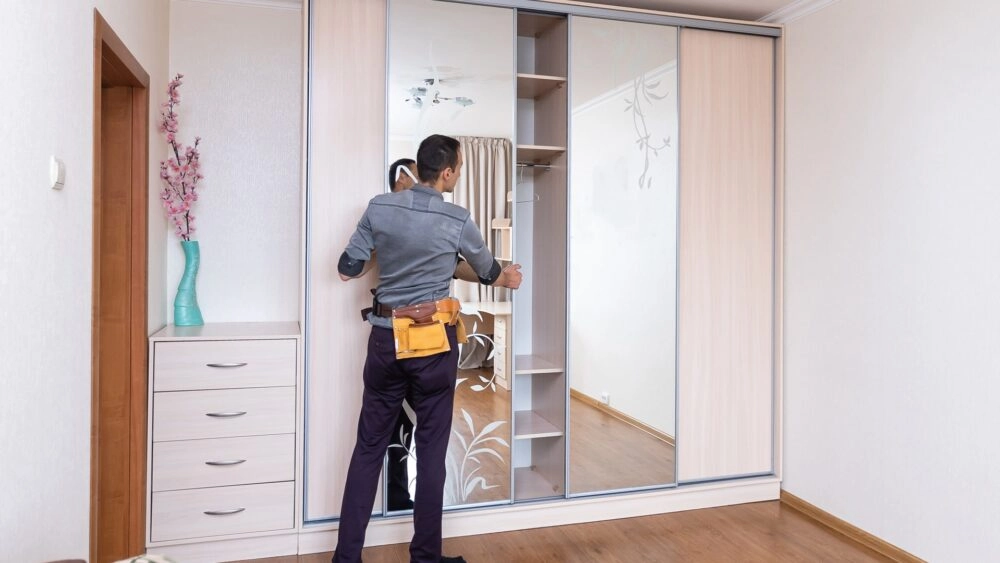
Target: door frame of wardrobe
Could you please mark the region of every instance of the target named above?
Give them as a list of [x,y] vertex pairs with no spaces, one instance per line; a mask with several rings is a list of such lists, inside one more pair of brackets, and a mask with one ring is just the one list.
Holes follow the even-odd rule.
[[[682,15],[662,11],[583,4],[567,0],[436,0],[442,2],[520,9],[529,11],[674,26],[770,37],[775,39],[774,116],[774,176],[773,195],[774,215],[773,282],[772,445],[772,474],[736,475],[647,491],[640,490],[578,497],[569,496],[552,502],[578,506],[602,502],[617,505],[614,501],[657,497],[663,502],[673,494],[684,492],[697,496],[710,490],[714,496],[724,490],[735,491],[743,487],[750,489],[781,482],[782,474],[782,342],[783,301],[782,297],[784,214],[784,26],[779,24]],[[307,146],[309,141],[311,58],[311,3],[306,1],[303,11],[306,29],[310,30],[303,38],[307,71],[304,75],[306,102],[303,106],[304,135]],[[333,520],[306,520],[304,511],[299,515],[301,531],[321,534],[337,528]],[[621,517],[689,509],[694,507],[674,507],[670,500],[658,510],[646,512],[650,507],[634,510],[623,509]],[[499,508],[491,507],[456,511],[451,514],[494,514],[494,510],[507,511],[513,516],[518,512],[513,504]],[[397,523],[410,521],[404,517],[381,523],[372,522],[372,529],[395,528]],[[308,149],[303,152],[303,193],[308,193]],[[377,533],[371,538],[373,544],[392,543],[395,534],[389,533],[386,538]],[[466,526],[461,526],[462,530],[448,529],[446,536],[487,532],[465,530]],[[563,523],[592,521],[603,519],[579,515]],[[308,279],[307,250],[303,249],[303,277]],[[300,311],[305,319],[308,301],[304,294]],[[770,491],[761,497],[739,501],[745,503],[770,497]],[[552,503],[542,502],[531,505],[535,510]],[[521,526],[505,527],[501,529],[516,529],[532,526],[522,522]],[[318,548],[324,542],[320,540],[313,546]],[[303,373],[309,364],[303,361]],[[309,213],[304,207],[303,217]],[[303,333],[303,347],[307,338]],[[487,526],[492,531],[502,530]]]
[[516,9],[540,13],[547,13],[625,21],[682,27],[774,37],[781,37],[783,33],[783,25],[762,22],[754,23],[738,20],[686,15],[646,9],[619,7],[603,7],[592,3],[584,4],[568,0],[437,0],[443,2],[469,4]]
[[[147,346],[148,237],[149,76],[97,9],[94,10],[93,128],[93,238],[91,404],[90,561],[114,560],[145,552],[147,376]],[[114,152],[102,150],[102,143],[109,141],[129,146],[128,155],[116,163],[129,172],[104,178],[101,169]],[[103,110],[106,100],[116,110],[130,111],[129,123],[107,139],[102,137],[102,126],[109,117]],[[117,206],[118,218],[126,221],[111,237],[103,237],[104,215],[109,213],[112,204]],[[116,279],[102,290],[102,270],[111,267],[111,260],[118,260],[119,274],[124,273],[124,279]],[[101,359],[118,355],[128,359],[116,369],[102,373]],[[126,337],[104,337],[107,329],[114,325]],[[104,99],[104,88],[125,89]],[[114,466],[103,463],[114,459]]]

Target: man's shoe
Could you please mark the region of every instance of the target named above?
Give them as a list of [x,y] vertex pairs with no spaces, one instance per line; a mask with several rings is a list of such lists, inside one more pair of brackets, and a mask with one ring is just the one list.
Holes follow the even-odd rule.
[[441,563],[467,563],[465,559],[461,556],[452,557],[442,556],[440,560]]

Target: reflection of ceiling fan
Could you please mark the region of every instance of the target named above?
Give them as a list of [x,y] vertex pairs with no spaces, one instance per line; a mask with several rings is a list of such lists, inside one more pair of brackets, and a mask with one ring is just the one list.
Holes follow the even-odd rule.
[[444,102],[453,102],[464,107],[474,104],[474,100],[464,96],[450,97],[441,96],[439,91],[435,87],[432,96],[431,91],[435,84],[439,84],[443,81],[432,78],[427,78],[423,80],[423,85],[408,89],[409,97],[404,100],[410,107],[417,108],[422,108],[425,102],[438,105]]

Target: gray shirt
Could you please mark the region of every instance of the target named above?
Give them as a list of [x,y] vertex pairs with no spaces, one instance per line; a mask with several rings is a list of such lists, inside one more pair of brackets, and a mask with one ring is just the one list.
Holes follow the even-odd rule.
[[[488,279],[498,271],[499,267],[467,210],[459,206],[444,201],[441,193],[424,185],[417,185],[411,189],[377,196],[371,200],[345,250],[350,259],[369,261],[374,249],[379,270],[379,280],[376,295],[379,302],[392,308],[442,299],[448,296],[459,253],[467,261],[480,278]],[[390,319],[370,315],[369,320],[376,326],[391,327]]]

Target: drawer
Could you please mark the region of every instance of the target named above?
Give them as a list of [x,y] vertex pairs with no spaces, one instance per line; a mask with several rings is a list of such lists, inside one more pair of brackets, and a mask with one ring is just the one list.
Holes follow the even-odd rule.
[[211,341],[183,342],[156,342],[154,349],[153,391],[166,391],[281,386],[294,386],[296,382],[296,341],[291,339],[279,340]]
[[154,393],[153,420],[153,442],[275,434],[289,434],[295,432],[295,387],[165,392]]
[[495,349],[495,354],[493,360],[494,373],[497,377],[506,378],[507,376],[507,348],[498,346]]
[[191,538],[294,528],[294,482],[261,484],[152,493],[151,540],[155,542]]
[[494,321],[494,328],[493,339],[497,348],[504,347],[507,343],[507,319],[497,316]]
[[260,436],[163,442],[154,443],[152,462],[152,491],[161,491],[294,480],[295,461],[295,434]]

